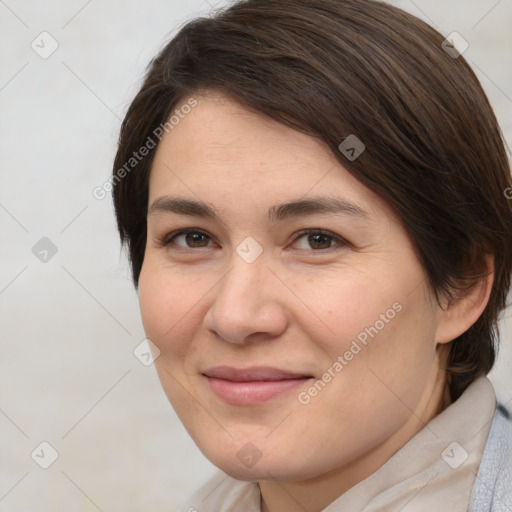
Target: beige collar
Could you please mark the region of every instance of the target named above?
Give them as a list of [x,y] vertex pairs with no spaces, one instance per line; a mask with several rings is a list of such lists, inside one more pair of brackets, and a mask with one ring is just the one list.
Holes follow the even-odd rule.
[[496,397],[491,383],[485,376],[472,383],[458,400],[447,408],[430,422],[389,460],[374,473],[341,496],[326,508],[324,512],[353,511],[375,512],[380,511],[422,512],[426,510],[448,510],[452,512],[466,512],[470,501],[471,493],[489,432],[496,406]]

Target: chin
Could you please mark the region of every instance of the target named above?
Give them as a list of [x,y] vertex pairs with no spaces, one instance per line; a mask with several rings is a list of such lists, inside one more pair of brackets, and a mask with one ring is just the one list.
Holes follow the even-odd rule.
[[298,481],[312,478],[318,475],[318,468],[308,464],[301,464],[300,460],[294,458],[289,455],[283,455],[277,456],[274,450],[270,450],[269,456],[265,456],[264,450],[259,451],[252,443],[248,442],[240,448],[236,450],[232,450],[233,445],[229,446],[232,448],[221,453],[207,450],[202,450],[203,454],[219,469],[233,478],[243,481],[261,481],[263,480]]

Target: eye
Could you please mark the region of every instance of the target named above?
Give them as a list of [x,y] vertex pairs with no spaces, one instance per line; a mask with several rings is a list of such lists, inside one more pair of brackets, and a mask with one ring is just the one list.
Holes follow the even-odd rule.
[[[293,244],[293,248],[301,250],[316,251],[326,250],[338,246],[342,247],[348,245],[347,241],[331,232],[319,229],[310,229],[299,232]],[[194,249],[212,247],[215,245],[211,237],[206,233],[196,229],[187,229],[169,234],[162,242],[163,246],[175,245],[181,247]]]
[[168,235],[163,242],[163,246],[167,246],[172,244],[186,248],[201,248],[213,246],[213,242],[210,236],[203,232],[196,230],[192,230],[184,230]]
[[293,244],[295,249],[304,250],[312,250],[318,251],[332,248],[336,246],[345,246],[348,244],[345,240],[331,232],[318,229],[313,230],[305,230],[298,233],[298,237]]

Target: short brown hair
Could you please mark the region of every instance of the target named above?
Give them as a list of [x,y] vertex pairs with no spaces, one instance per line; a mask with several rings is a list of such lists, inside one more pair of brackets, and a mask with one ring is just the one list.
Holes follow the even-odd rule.
[[[144,84],[131,105],[123,121],[113,175],[143,146],[157,127],[165,123],[174,108],[192,94],[209,90],[221,92],[244,106],[322,140],[352,175],[385,200],[395,211],[410,236],[434,293],[459,293],[482,274],[484,255],[493,254],[495,265],[493,286],[487,307],[475,324],[451,343],[448,369],[451,399],[455,401],[474,379],[489,372],[494,363],[498,315],[506,306],[512,263],[512,202],[503,195],[511,187],[510,170],[500,129],[483,89],[466,61],[443,48],[444,37],[419,19],[385,3],[372,0],[243,0],[208,18],[200,18],[187,23],[150,64]],[[113,195],[121,239],[128,247],[136,287],[144,258],[149,177],[154,150],[114,186]],[[351,162],[338,150],[340,142],[353,133],[367,146],[362,156]]]

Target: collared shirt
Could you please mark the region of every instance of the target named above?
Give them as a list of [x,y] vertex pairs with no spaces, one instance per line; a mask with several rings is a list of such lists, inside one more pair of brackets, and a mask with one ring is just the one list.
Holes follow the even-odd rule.
[[[496,398],[491,382],[484,376],[471,383],[460,398],[433,419],[416,435],[374,473],[350,489],[325,508],[322,512],[416,512],[434,511],[468,512],[473,488],[493,421],[496,405]],[[256,483],[238,481],[219,471],[188,500],[181,512],[261,512],[259,487]]]

